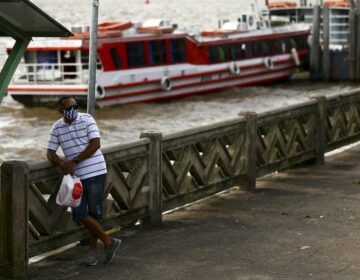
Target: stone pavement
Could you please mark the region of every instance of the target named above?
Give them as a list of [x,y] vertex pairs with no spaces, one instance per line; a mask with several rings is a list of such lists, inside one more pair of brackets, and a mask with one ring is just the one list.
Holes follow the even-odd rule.
[[326,159],[325,166],[304,166],[262,178],[257,181],[257,191],[253,193],[236,188],[229,191],[199,202],[180,210],[164,216],[164,226],[154,229],[147,229],[140,226],[129,229],[124,229],[114,235],[121,238],[123,243],[113,262],[107,265],[99,264],[95,267],[85,267],[81,261],[87,249],[83,246],[78,246],[60,254],[54,255],[29,267],[29,279],[64,279],[68,280],[97,279],[115,279],[138,280],[142,279],[169,280],[195,279],[200,280],[220,279],[231,280],[286,280],[322,279],[360,280],[360,148],[359,146]]

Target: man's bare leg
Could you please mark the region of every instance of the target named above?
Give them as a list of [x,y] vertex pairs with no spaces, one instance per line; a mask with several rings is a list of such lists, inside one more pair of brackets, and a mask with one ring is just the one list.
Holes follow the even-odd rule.
[[89,231],[90,235],[89,242],[89,249],[92,251],[96,252],[97,242],[98,238],[97,235],[96,235],[93,233]]
[[112,244],[112,239],[105,233],[100,224],[97,220],[90,216],[84,217],[86,218],[81,219],[81,223],[85,226],[90,233],[90,251],[93,245],[94,247],[94,238],[95,240],[95,251],[96,249],[96,239],[92,236],[95,236],[101,240],[104,244],[104,245],[108,247]]

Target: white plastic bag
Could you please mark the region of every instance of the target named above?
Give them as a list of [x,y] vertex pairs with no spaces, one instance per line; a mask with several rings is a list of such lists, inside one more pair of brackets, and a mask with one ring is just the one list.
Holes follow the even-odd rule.
[[80,179],[75,176],[69,175],[65,175],[61,183],[56,199],[56,203],[61,206],[66,206],[75,208],[79,206],[81,201],[83,191],[83,187],[81,183]]

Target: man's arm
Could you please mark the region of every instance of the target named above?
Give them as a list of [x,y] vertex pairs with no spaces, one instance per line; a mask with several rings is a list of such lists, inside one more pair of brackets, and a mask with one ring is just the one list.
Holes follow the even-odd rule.
[[89,144],[82,153],[81,153],[76,157],[74,159],[75,162],[78,163],[88,158],[89,158],[101,147],[100,142],[100,138],[94,138],[90,140]]
[[47,151],[47,159],[52,162],[52,163],[56,165],[59,165],[65,160],[61,158],[56,154],[56,151],[49,149]]
[[59,166],[65,175],[70,174],[72,174],[73,176],[74,172],[75,162],[70,160],[71,161],[65,160],[63,159],[58,156],[54,150],[48,149],[47,152],[47,157],[49,161],[58,166]]

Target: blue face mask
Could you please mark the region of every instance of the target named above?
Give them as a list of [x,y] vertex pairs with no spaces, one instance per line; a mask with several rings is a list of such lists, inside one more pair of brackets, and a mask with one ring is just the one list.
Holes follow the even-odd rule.
[[74,107],[72,107],[67,110],[62,111],[64,112],[64,117],[69,120],[71,120],[71,121],[76,119],[78,115],[78,110]]

